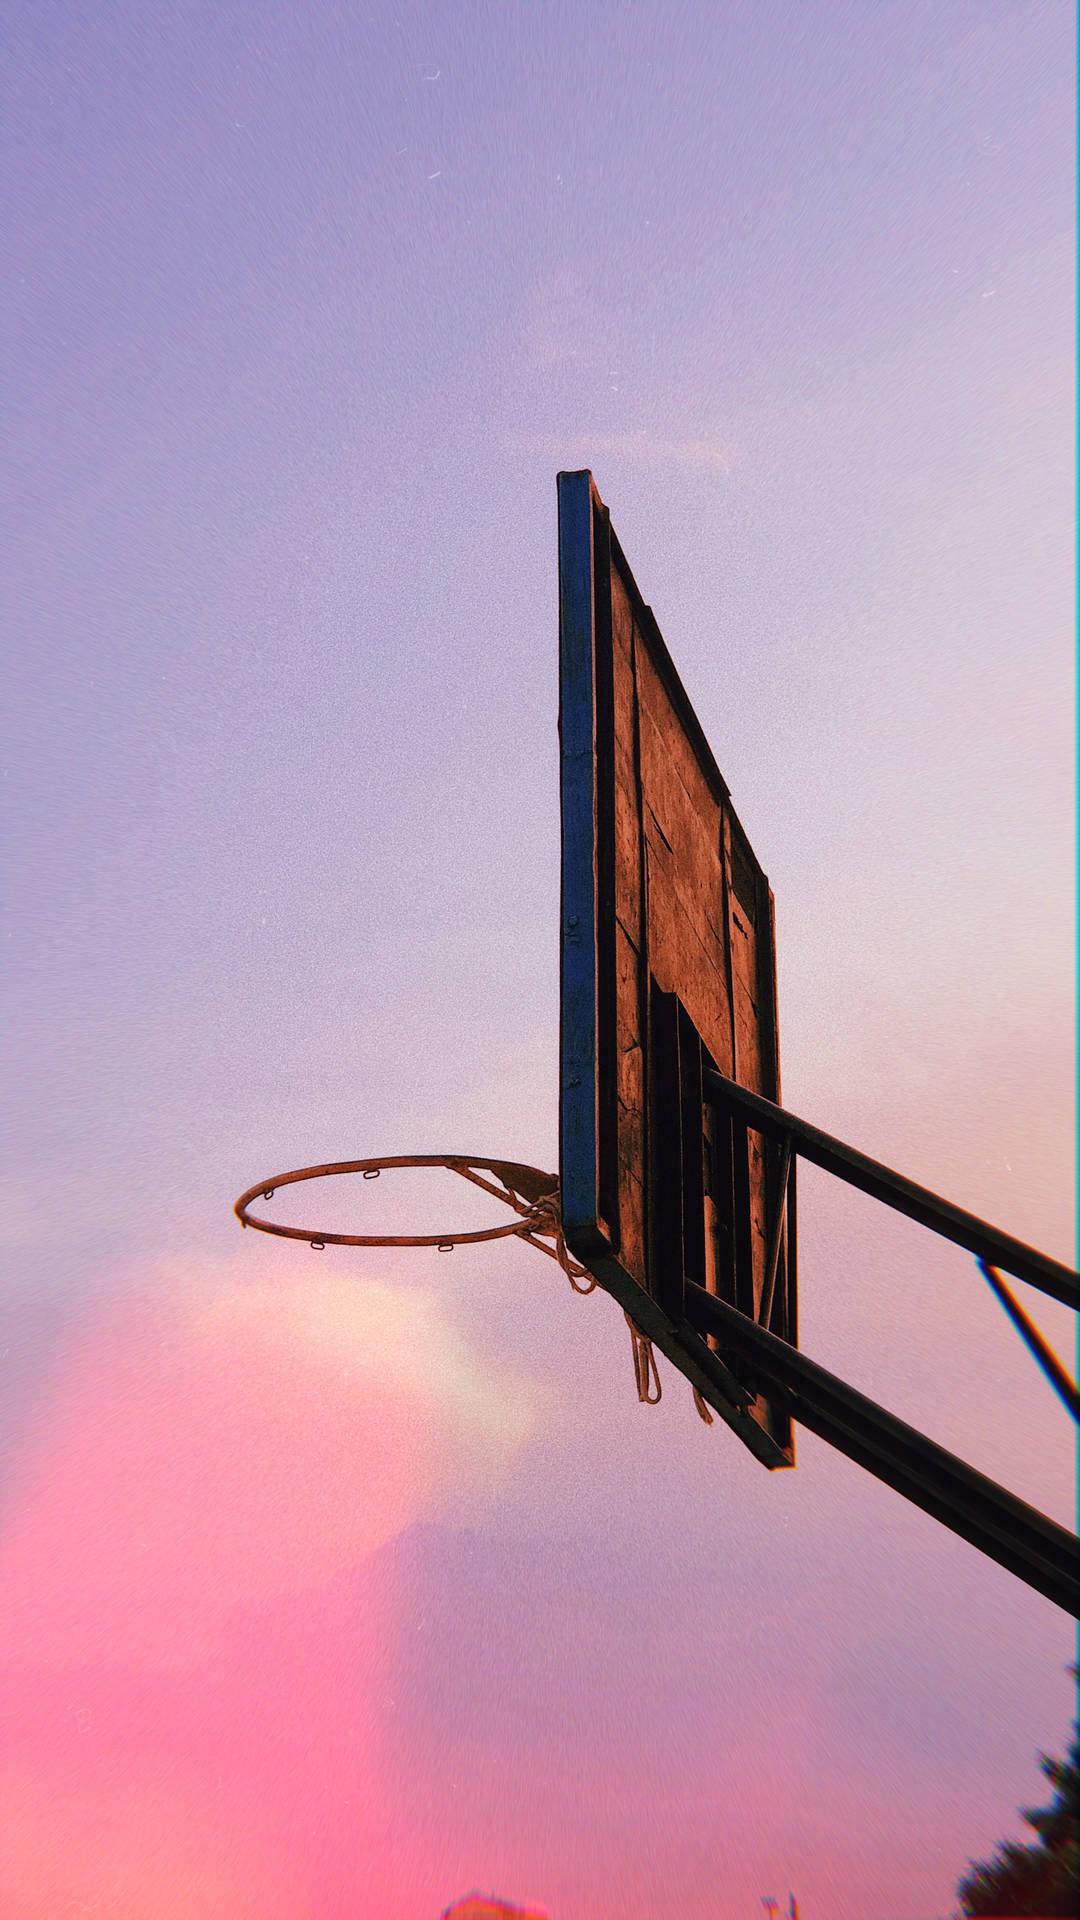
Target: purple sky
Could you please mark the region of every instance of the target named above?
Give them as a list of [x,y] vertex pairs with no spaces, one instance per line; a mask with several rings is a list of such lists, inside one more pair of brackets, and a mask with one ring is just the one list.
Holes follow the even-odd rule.
[[[1055,0],[767,0],[681,4],[14,4],[5,9],[8,511],[7,1103],[0,1575],[8,1736],[0,1760],[0,1903],[11,1920],[85,1910],[123,1920],[426,1920],[474,1884],[549,1906],[552,1920],[726,1920],[794,1890],[805,1920],[928,1920],[948,1913],[957,1876],[1040,1795],[1034,1755],[1066,1739],[1072,1633],[1066,1617],[805,1434],[796,1474],[765,1474],[662,1363],[662,1405],[637,1406],[622,1315],[519,1247],[369,1258],[239,1238],[230,1203],[254,1178],[327,1158],[455,1149],[556,1165],[558,828],[555,471],[590,465],[776,893],[783,1087],[789,1106],[1061,1258],[1073,1257],[1073,667],[1074,9]],[[967,1257],[807,1171],[799,1193],[803,1346],[1065,1523],[1074,1515],[1072,1433]],[[378,1217],[429,1219],[445,1190],[401,1182]],[[372,1198],[305,1190],[323,1220]],[[1070,1315],[1031,1302],[1066,1350]]]

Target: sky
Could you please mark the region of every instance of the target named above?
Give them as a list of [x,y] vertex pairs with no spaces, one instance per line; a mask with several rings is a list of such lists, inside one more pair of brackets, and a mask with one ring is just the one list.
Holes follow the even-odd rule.
[[[1040,1801],[1037,1755],[1067,1739],[1073,1631],[1064,1614],[803,1431],[794,1474],[763,1470],[665,1364],[659,1406],[638,1405],[622,1314],[519,1244],[372,1255],[241,1236],[231,1203],[253,1180],[323,1160],[445,1150],[557,1166],[558,870],[556,471],[590,466],[776,894],[783,1097],[793,1110],[1059,1258],[1073,1258],[1073,668],[1074,10],[1058,0],[786,0],[556,4],[8,0],[4,8],[6,548],[5,1274],[0,1286],[0,1902],[7,1920],[429,1920],[473,1886],[548,1907],[552,1920],[735,1920],[794,1892],[803,1920],[932,1920],[951,1911],[957,1878]],[[807,1168],[800,1184],[800,1340],[806,1351],[1065,1524],[1074,1519],[1071,1427],[966,1255]],[[492,1218],[450,1175],[300,1189],[297,1220],[409,1229]],[[1042,1327],[1068,1353],[1069,1314],[1024,1292]]]

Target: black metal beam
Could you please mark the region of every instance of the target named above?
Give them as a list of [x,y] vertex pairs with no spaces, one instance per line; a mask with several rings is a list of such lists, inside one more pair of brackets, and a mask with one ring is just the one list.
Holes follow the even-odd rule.
[[1080,1307],[1080,1278],[1075,1271],[1019,1241],[760,1096],[706,1066],[703,1076],[705,1098],[739,1112],[750,1125],[778,1140],[790,1139],[801,1156],[968,1250],[1074,1309]]
[[1061,1527],[707,1291],[689,1282],[685,1289],[687,1321],[700,1333],[713,1335],[770,1383],[770,1391],[780,1390],[794,1418],[1069,1613],[1080,1617],[1080,1542]]
[[1074,1419],[1080,1422],[1080,1393],[1042,1335],[993,1266],[981,1258],[977,1263],[988,1283],[1045,1375]]

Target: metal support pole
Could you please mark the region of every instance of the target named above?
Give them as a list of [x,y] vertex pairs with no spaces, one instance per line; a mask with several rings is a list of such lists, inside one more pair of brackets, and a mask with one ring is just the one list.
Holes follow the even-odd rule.
[[786,1404],[791,1416],[1065,1610],[1080,1617],[1080,1543],[1064,1529],[843,1382],[737,1310],[695,1284],[686,1283],[686,1319],[700,1333],[711,1334],[770,1383],[770,1392]]
[[1075,1420],[1080,1421],[1080,1393],[1041,1334],[993,1266],[979,1258],[978,1266],[1042,1370]]
[[1072,1308],[1080,1307],[1080,1276],[1071,1269],[1006,1234],[747,1089],[706,1066],[703,1075],[704,1098],[740,1114],[748,1124],[778,1140],[790,1139],[796,1153],[967,1249],[977,1257],[1001,1268]]

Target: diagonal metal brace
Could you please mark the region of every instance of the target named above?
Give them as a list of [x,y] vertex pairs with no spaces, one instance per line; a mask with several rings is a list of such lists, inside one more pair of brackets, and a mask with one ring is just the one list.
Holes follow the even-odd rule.
[[854,1389],[705,1289],[688,1282],[685,1291],[687,1320],[702,1333],[717,1336],[728,1350],[749,1363],[787,1403],[792,1417],[1065,1610],[1080,1618],[1080,1543],[1069,1532]]
[[794,1152],[986,1260],[1074,1309],[1080,1307],[1080,1278],[1074,1270],[1023,1243],[769,1101],[706,1066],[702,1074],[705,1099],[737,1111],[751,1127],[780,1141],[790,1140]]
[[977,1263],[988,1283],[1047,1378],[1075,1420],[1080,1421],[1080,1393],[1035,1324],[1029,1317],[994,1267],[980,1258]]

